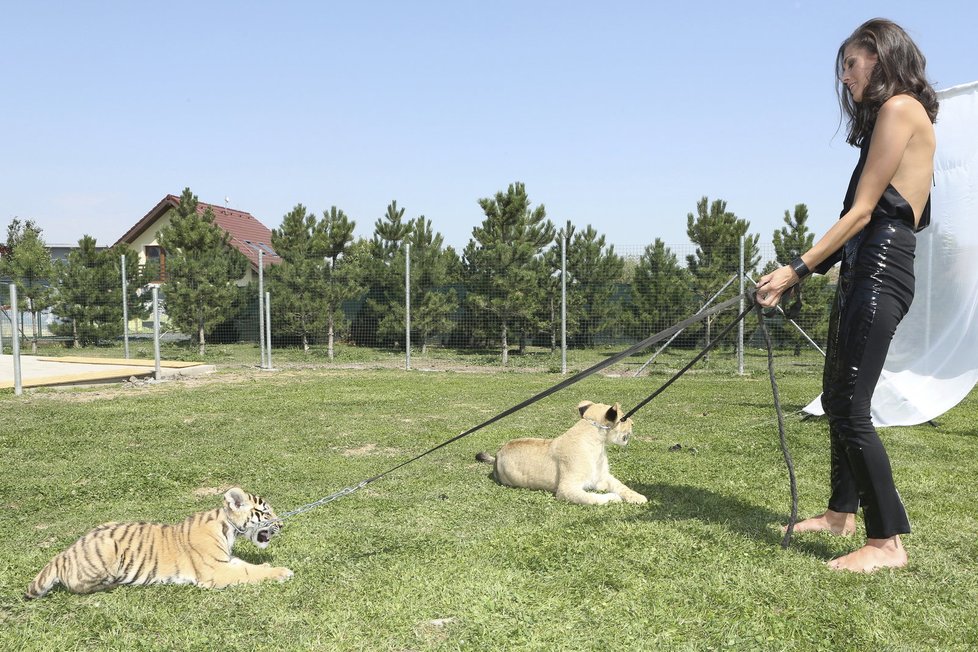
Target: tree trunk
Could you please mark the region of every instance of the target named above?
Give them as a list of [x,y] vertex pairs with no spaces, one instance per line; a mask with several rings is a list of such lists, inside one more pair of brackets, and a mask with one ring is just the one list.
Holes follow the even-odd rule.
[[72,319],[73,344],[73,348],[80,348],[80,343],[78,335],[77,319]]
[[[706,339],[705,346],[709,348],[711,341],[711,335],[712,317],[707,317],[706,322]],[[704,363],[709,362],[710,353],[708,351],[703,358]]]
[[205,353],[205,338],[204,327],[201,323],[198,328],[198,354],[202,357]]
[[506,366],[508,363],[508,347],[507,330],[508,332],[507,324],[504,322],[502,326],[502,330],[501,334],[502,342],[501,348],[502,358],[502,366]]
[[327,348],[328,352],[328,358],[331,362],[334,358],[334,320],[332,314],[328,319],[328,344]]
[[555,301],[551,297],[550,304],[550,345],[550,353],[553,354],[556,349],[557,334]]
[[37,326],[38,316],[37,312],[33,310],[33,302],[30,296],[27,300],[28,306],[28,311],[32,317],[32,354],[36,356],[37,352],[38,328]]
[[304,332],[303,331],[302,338],[303,350],[306,355],[309,355],[310,349],[308,333]]

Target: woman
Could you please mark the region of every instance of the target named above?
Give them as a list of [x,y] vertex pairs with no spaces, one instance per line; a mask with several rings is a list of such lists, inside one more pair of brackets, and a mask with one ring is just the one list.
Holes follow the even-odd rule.
[[830,322],[826,364],[824,369],[822,404],[829,419],[831,440],[831,494],[826,512],[798,523],[794,532],[828,531],[840,535],[854,534],[857,507],[863,506],[867,540],[861,548],[829,562],[830,568],[862,572],[907,565],[907,556],[899,535],[911,532],[907,515],[893,481],[889,460],[870,418],[870,403],[895,329],[913,299],[915,232],[928,225],[935,145],[934,124],[938,109],[936,96],[925,75],[925,58],[904,30],[892,22],[876,18],[863,24],[840,46],[836,63],[840,102],[848,123],[848,143],[860,147],[860,158],[853,173],[839,221],[809,250],[785,266],[761,278],[757,287],[757,302],[766,307],[776,306],[782,294],[812,270],[823,273],[841,259],[842,265]]

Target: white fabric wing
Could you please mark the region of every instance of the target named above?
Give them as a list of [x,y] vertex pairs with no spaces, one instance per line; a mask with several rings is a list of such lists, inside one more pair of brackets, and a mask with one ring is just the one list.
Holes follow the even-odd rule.
[[[966,397],[978,380],[978,218],[978,82],[939,91],[940,108],[936,128],[935,185],[932,192],[932,224],[918,234],[915,264],[916,288],[912,307],[897,329],[872,401],[872,417],[876,426],[914,425],[932,420],[950,409]],[[819,396],[803,410],[811,414],[823,414]]]

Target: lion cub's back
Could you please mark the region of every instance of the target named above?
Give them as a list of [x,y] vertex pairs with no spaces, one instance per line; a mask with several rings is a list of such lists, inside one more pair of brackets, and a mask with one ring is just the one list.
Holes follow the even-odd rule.
[[523,438],[509,441],[496,454],[494,475],[497,481],[506,486],[545,490],[555,492],[557,485],[557,468],[556,461],[549,451],[554,440],[535,438]]

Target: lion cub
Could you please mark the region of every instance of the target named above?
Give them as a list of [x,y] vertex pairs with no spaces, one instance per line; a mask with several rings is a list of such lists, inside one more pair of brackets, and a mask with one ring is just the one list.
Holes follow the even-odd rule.
[[[606,448],[609,442],[622,446],[627,444],[632,431],[632,419],[620,420],[621,410],[619,404],[612,406],[583,401],[577,407],[581,419],[565,433],[555,439],[527,438],[515,439],[505,444],[494,457],[484,452],[477,454],[476,460],[494,464],[493,478],[505,486],[544,490],[554,493],[558,499],[579,504],[603,504],[622,501],[639,504],[648,502],[646,497],[630,489],[610,474]],[[591,490],[608,493],[590,493]]]

